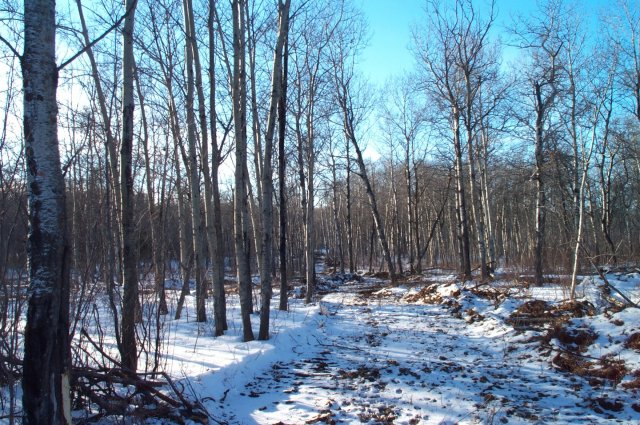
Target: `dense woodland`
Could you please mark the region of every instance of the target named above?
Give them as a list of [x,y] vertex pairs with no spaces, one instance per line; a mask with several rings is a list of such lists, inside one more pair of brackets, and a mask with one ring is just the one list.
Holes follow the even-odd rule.
[[[198,321],[214,321],[215,336],[226,332],[225,280],[237,280],[243,314],[244,340],[268,339],[272,287],[281,288],[278,308],[286,309],[290,281],[306,282],[306,302],[313,302],[316,257],[321,254],[336,272],[383,272],[393,281],[432,268],[454,268],[463,279],[489,280],[497,268],[511,270],[538,285],[551,275],[572,275],[598,267],[636,263],[640,250],[640,6],[636,0],[618,1],[597,17],[584,12],[582,5],[558,0],[542,1],[530,16],[515,16],[506,30],[495,23],[500,12],[490,0],[427,1],[412,34],[416,68],[376,88],[363,77],[358,60],[371,31],[357,1],[248,0],[62,1],[28,0],[2,0],[0,25],[2,129],[0,143],[0,295],[1,310],[0,384],[39,372],[37,365],[58,363],[63,376],[69,367],[67,333],[76,338],[95,319],[90,300],[100,294],[109,299],[120,363],[127,370],[158,368],[149,355],[140,363],[140,351],[152,353],[158,343],[151,324],[167,313],[164,281],[174,279],[182,286],[176,317],[194,280]],[[59,414],[52,406],[39,406],[33,414],[46,419]],[[250,313],[259,309],[260,332],[253,335]],[[253,275],[259,275],[259,299],[252,298]],[[24,399],[47,390],[26,385]],[[75,350],[71,363],[91,361]],[[41,337],[47,325],[52,336]]]

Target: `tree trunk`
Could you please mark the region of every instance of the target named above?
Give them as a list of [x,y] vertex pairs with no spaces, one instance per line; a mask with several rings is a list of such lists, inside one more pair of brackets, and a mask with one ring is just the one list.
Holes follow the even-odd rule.
[[369,179],[363,157],[353,131],[353,125],[350,123],[345,110],[345,123],[348,127],[347,133],[356,153],[356,161],[358,165],[360,173],[359,174],[364,184],[374,221],[375,228],[382,249],[385,262],[389,271],[391,281],[395,282],[396,278],[395,267],[390,254],[389,247],[383,223],[378,210],[377,201]]
[[134,110],[134,87],[133,74],[134,68],[133,35],[136,0],[126,0],[125,4],[128,14],[125,19],[123,30],[123,55],[122,64],[123,68],[122,113],[122,135],[120,157],[120,182],[122,215],[120,228],[122,244],[123,278],[122,335],[122,346],[121,359],[123,366],[133,372],[137,370],[137,355],[135,326],[136,316],[139,312],[138,291],[137,258],[135,235],[133,179],[133,166]]
[[194,33],[190,20],[191,13],[191,0],[183,0],[185,28],[186,32],[185,60],[186,76],[186,103],[188,154],[188,160],[187,166],[191,198],[191,206],[194,255],[196,286],[196,321],[205,323],[206,319],[205,299],[206,295],[206,275],[204,245],[204,232],[201,205],[200,181],[198,174],[199,169],[196,146],[196,124],[194,103],[195,80],[193,67],[194,57],[193,53],[194,49],[193,45]]
[[536,105],[535,142],[535,173],[533,177],[536,183],[536,208],[534,262],[534,278],[537,285],[543,285],[543,255],[545,231],[546,213],[546,196],[543,177],[544,160],[543,151],[543,129],[544,111],[540,83],[535,83],[534,87],[535,91]]
[[[305,226],[305,259],[306,281],[307,287],[305,299],[305,303],[310,303],[315,289],[315,188],[314,180],[315,160],[315,150],[314,111],[314,94],[309,94],[309,110],[307,113],[307,150],[306,154],[307,170],[306,203]],[[315,84],[312,81],[311,85]]]
[[254,340],[250,317],[251,311],[252,284],[250,273],[249,256],[250,250],[248,204],[246,184],[248,177],[246,171],[247,152],[246,121],[246,85],[245,62],[245,27],[244,8],[245,0],[233,0],[232,8],[233,16],[233,46],[234,50],[232,95],[233,101],[233,115],[236,139],[235,151],[236,155],[235,175],[234,230],[234,236],[236,255],[237,276],[239,287],[244,342]]
[[176,320],[180,319],[186,296],[190,295],[190,283],[193,259],[192,239],[189,224],[190,223],[188,206],[184,199],[183,188],[180,165],[180,159],[178,153],[178,148],[179,141],[174,138],[174,160],[176,177],[175,190],[177,199],[178,207],[179,245],[179,263],[182,285],[176,309],[175,316]]
[[[401,248],[401,228],[399,214],[397,186],[395,180],[395,165],[392,160],[390,165],[391,171],[391,188],[392,210],[393,220],[392,218],[393,227],[392,225],[393,233],[392,238],[395,254],[395,259],[398,269],[399,274],[403,274],[402,257],[403,250]],[[413,271],[413,254],[410,254],[411,261],[410,262],[410,271]],[[411,251],[411,241],[409,250]]]
[[354,257],[353,242],[352,210],[351,195],[351,168],[350,145],[349,139],[346,142],[346,158],[347,162],[346,167],[346,211],[347,239],[347,246],[349,262],[349,272],[353,274],[355,271]]
[[579,263],[579,256],[581,248],[583,228],[584,226],[584,197],[585,189],[591,156],[595,145],[596,137],[596,123],[600,114],[599,108],[597,108],[595,115],[589,152],[585,155],[583,146],[583,167],[579,189],[578,224],[576,235],[576,241],[574,255],[573,267],[570,291],[570,300],[574,301],[577,281],[576,281]]
[[224,283],[224,243],[222,235],[222,223],[218,172],[221,160],[220,148],[218,144],[216,102],[216,86],[215,61],[216,53],[215,48],[216,44],[214,27],[216,8],[216,0],[210,0],[209,8],[208,32],[210,45],[209,58],[210,88],[210,124],[212,149],[211,176],[211,194],[213,206],[212,217],[207,214],[208,220],[212,218],[212,223],[208,222],[208,226],[212,226],[213,241],[210,241],[210,249],[213,260],[213,295],[214,299],[215,335],[220,337],[228,327],[226,313],[226,301]]
[[476,168],[476,153],[473,142],[473,121],[472,113],[473,103],[471,81],[471,75],[465,74],[466,86],[466,100],[465,117],[464,121],[466,130],[470,191],[472,212],[477,229],[477,240],[481,263],[481,278],[484,282],[489,276],[489,271],[487,265],[487,258],[485,234],[485,215],[480,192],[481,189],[477,181]]
[[460,261],[460,270],[464,280],[470,280],[472,276],[471,273],[470,247],[466,199],[464,184],[462,158],[462,151],[460,137],[460,114],[458,109],[455,107],[452,115],[452,126],[454,138],[455,162],[456,186],[456,210]]
[[24,424],[71,424],[69,383],[70,373],[69,308],[70,250],[66,225],[65,194],[64,179],[61,170],[57,133],[57,109],[56,96],[58,72],[55,60],[55,2],[44,0],[25,0],[24,5],[24,54],[22,58],[22,69],[24,96],[23,110],[29,217],[28,253],[30,282],[29,286],[27,319],[24,341],[23,377],[22,381]]
[[344,264],[344,260],[342,230],[341,223],[339,218],[338,195],[338,183],[336,169],[337,165],[336,164],[335,156],[333,153],[333,148],[330,153],[331,161],[332,185],[332,204],[333,222],[340,266],[340,271],[343,275],[345,271]]
[[168,314],[168,309],[166,301],[164,283],[164,263],[162,241],[162,208],[156,208],[154,197],[153,176],[151,168],[151,162],[148,143],[148,127],[144,105],[144,98],[140,86],[138,74],[136,68],[134,74],[139,101],[142,120],[143,136],[142,136],[144,160],[146,176],[147,202],[151,231],[152,256],[154,273],[154,285],[159,302],[158,309],[159,313],[163,315]]
[[488,264],[491,271],[494,271],[497,265],[495,249],[495,238],[489,193],[489,189],[487,172],[488,166],[488,149],[489,139],[488,130],[485,126],[482,130],[481,138],[482,142],[481,150],[482,154],[479,159],[481,178],[481,202],[483,203],[486,219],[486,231],[489,248],[489,260]]
[[261,250],[263,258],[262,263],[263,267],[260,271],[261,281],[261,297],[260,326],[258,339],[265,340],[269,338],[270,303],[272,294],[272,279],[271,266],[273,262],[273,181],[272,159],[273,155],[273,142],[275,130],[278,103],[280,102],[282,85],[282,64],[283,48],[287,34],[290,0],[278,2],[279,23],[278,36],[274,54],[270,103],[267,121],[267,126],[264,143],[264,151],[262,167],[261,185],[262,193],[262,232]]
[[289,45],[288,42],[288,19],[286,29],[287,35],[285,39],[281,84],[281,94],[278,105],[278,121],[279,126],[278,155],[279,200],[279,232],[280,230],[279,245],[280,281],[280,296],[279,309],[285,312],[288,308],[287,257],[286,259],[287,251],[287,216],[286,183],[285,139],[286,131],[286,124],[288,68]]

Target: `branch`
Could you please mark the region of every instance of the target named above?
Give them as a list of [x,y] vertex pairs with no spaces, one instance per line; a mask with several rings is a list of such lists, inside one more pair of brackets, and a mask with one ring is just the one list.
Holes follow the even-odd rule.
[[88,50],[98,43],[103,39],[111,32],[119,26],[131,13],[136,7],[137,1],[134,1],[128,10],[110,27],[102,34],[97,38],[87,45],[68,59],[58,66],[57,70],[60,71],[61,70],[74,61]]
[[12,45],[12,44],[1,35],[0,36],[0,41],[4,43],[19,60],[22,61],[23,57],[22,56]]

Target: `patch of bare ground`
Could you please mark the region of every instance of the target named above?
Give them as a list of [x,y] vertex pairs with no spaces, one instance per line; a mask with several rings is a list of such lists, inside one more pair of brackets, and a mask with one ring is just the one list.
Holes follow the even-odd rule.
[[630,334],[625,343],[625,347],[640,352],[640,333],[636,332],[637,333]]
[[430,284],[422,288],[419,292],[405,296],[404,301],[411,303],[441,304],[448,298],[455,298],[461,295],[460,289],[454,284],[448,284],[436,283],[434,284]]
[[513,312],[507,320],[507,323],[517,328],[526,328],[524,329],[546,327],[546,325],[563,323],[572,318],[579,318],[587,316],[594,316],[596,312],[595,307],[587,301],[568,301],[558,304],[554,304],[541,300],[531,300],[526,302]]
[[394,424],[397,417],[394,407],[388,406],[380,406],[375,408],[369,408],[364,411],[358,415],[361,422],[363,423],[367,423],[371,422],[377,424]]
[[[332,425],[336,424],[336,422],[333,418],[333,412],[329,409],[318,412],[318,415],[309,420],[305,421],[305,424],[310,424],[323,423],[327,424]],[[281,424],[284,425],[286,424]]]
[[622,386],[623,388],[631,390],[636,390],[640,389],[640,370],[636,370],[631,374],[634,379],[628,382],[623,383]]
[[[627,374],[627,369],[623,360],[612,358],[608,356],[604,356],[594,361],[575,353],[568,351],[562,351],[555,356],[552,361],[552,365],[559,370],[586,378],[591,386],[598,387],[608,384],[614,387],[618,385]],[[622,386],[627,388],[627,383]]]

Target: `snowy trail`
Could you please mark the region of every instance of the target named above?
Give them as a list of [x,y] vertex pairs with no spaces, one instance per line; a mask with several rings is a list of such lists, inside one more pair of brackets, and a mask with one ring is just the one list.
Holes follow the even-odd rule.
[[469,324],[463,319],[453,317],[445,306],[406,304],[391,292],[379,297],[363,296],[357,287],[345,287],[339,292],[326,295],[321,302],[316,331],[301,341],[290,360],[277,361],[244,385],[246,389],[233,392],[217,408],[216,416],[230,423],[253,424],[358,423],[454,424],[491,423],[527,424],[540,423],[624,423],[636,421],[639,416],[629,409],[616,417],[604,411],[597,415],[592,408],[597,397],[606,396],[607,388],[595,390],[581,379],[557,371],[551,367],[548,360],[537,353],[539,342],[517,341],[513,329],[492,318]]

